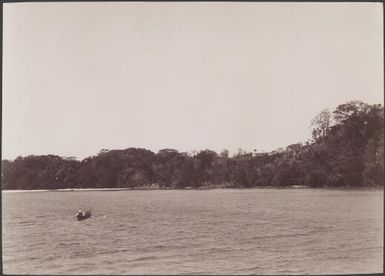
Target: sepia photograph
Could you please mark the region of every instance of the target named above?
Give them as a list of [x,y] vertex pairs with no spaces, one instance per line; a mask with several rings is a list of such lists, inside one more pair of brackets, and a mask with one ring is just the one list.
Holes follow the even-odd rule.
[[383,2],[214,2],[94,1],[87,2],[21,1],[2,3],[1,235],[2,273],[8,275],[291,275],[379,274],[384,272],[384,59]]

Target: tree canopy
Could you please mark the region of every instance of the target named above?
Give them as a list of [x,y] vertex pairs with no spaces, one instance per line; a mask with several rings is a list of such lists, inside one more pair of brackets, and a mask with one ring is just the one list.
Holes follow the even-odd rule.
[[227,149],[218,154],[208,149],[193,153],[178,152],[174,149],[162,149],[157,153],[141,148],[130,148],[122,150],[111,150],[103,149],[96,155],[78,161],[72,157],[68,158],[52,155],[18,157],[14,160],[2,160],[2,181],[3,189],[52,189],[75,188],[119,188],[152,187],[168,188],[233,187],[281,186],[303,185],[313,187],[384,186],[384,110],[382,105],[369,105],[359,101],[352,101],[340,105],[332,112],[323,109],[312,121],[312,140],[287,146],[285,150],[281,149],[267,153],[246,152],[242,150],[230,157]]

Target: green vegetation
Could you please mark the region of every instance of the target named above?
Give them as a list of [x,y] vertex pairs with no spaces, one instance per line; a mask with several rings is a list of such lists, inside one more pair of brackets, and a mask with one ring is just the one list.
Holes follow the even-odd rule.
[[384,186],[384,110],[382,105],[370,105],[357,101],[353,101],[338,106],[335,111],[322,110],[312,122],[312,141],[290,145],[286,149],[267,153],[250,153],[241,151],[230,158],[227,149],[219,154],[210,150],[204,150],[194,154],[185,153],[172,149],[163,149],[156,154],[148,150],[139,148],[130,148],[123,150],[101,150],[98,155],[78,161],[73,158],[64,158],[53,155],[18,157],[13,161],[3,160],[2,173],[3,189],[52,189],[75,188],[130,188],[141,187],[178,188],[242,187],[303,185],[313,187]]

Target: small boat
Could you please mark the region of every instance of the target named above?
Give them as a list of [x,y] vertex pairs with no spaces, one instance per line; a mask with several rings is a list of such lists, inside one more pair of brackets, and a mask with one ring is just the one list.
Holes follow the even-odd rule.
[[77,214],[76,213],[76,217],[78,221],[87,219],[91,217],[91,211],[89,210],[85,212],[84,212],[80,210],[79,210]]

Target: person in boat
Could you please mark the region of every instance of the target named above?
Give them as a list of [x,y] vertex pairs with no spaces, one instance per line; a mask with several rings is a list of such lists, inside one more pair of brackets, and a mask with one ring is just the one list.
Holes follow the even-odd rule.
[[85,212],[80,209],[79,209],[76,215],[77,218],[83,218],[86,214],[86,212]]
[[91,211],[89,210],[86,212],[85,212],[81,210],[79,210],[76,215],[76,218],[79,219],[83,219],[91,217]]

